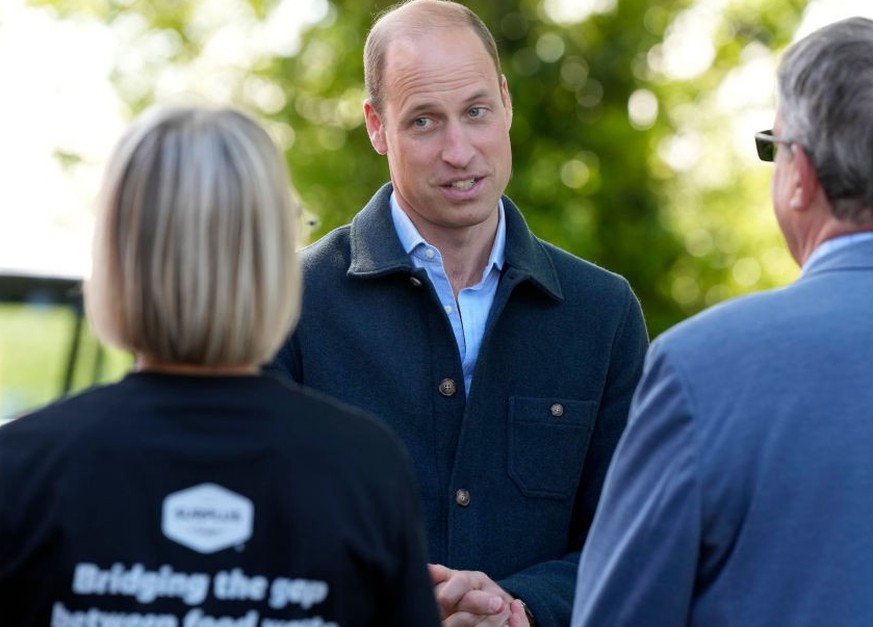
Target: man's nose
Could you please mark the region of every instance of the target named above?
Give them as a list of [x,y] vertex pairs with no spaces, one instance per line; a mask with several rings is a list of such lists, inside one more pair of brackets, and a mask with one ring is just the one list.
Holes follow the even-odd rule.
[[451,122],[447,125],[444,137],[444,142],[442,150],[442,157],[444,161],[457,168],[463,168],[467,166],[473,158],[475,151],[470,135],[470,129],[466,128],[461,122]]

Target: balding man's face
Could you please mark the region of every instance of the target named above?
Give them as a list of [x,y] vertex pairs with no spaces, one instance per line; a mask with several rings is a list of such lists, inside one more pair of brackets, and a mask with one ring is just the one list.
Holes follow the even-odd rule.
[[439,28],[417,38],[398,39],[389,46],[385,70],[385,99],[381,116],[371,107],[366,108],[368,129],[375,148],[387,156],[397,200],[426,239],[429,232],[471,228],[480,225],[496,226],[498,201],[508,182],[511,170],[511,152],[509,135],[512,113],[505,79],[496,77],[492,59],[472,30],[461,28]]

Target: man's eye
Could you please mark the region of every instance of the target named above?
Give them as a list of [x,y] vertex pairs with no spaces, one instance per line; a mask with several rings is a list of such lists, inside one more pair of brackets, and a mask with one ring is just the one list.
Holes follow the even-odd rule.
[[421,117],[422,118],[417,118],[413,121],[413,125],[418,128],[425,128],[428,126],[428,122],[429,122],[427,118]]
[[482,107],[474,107],[469,110],[469,113],[470,117],[474,117],[474,118],[483,116],[484,115],[484,111]]

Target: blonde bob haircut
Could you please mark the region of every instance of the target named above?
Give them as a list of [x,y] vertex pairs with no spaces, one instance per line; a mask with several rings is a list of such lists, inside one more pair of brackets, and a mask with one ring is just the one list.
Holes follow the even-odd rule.
[[300,277],[296,250],[299,207],[290,184],[284,158],[262,126],[242,112],[228,108],[191,107],[151,108],[133,122],[118,143],[106,169],[98,204],[91,277],[86,286],[85,302],[90,322],[100,340],[163,364],[227,367],[259,365],[271,358],[297,321],[300,304]]

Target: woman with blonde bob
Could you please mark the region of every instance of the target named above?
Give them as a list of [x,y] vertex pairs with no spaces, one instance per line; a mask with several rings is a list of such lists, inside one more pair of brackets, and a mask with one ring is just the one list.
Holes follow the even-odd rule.
[[261,125],[242,112],[230,108],[178,107],[151,109],[138,118],[122,137],[107,167],[99,203],[92,275],[86,287],[86,311],[99,338],[134,353],[136,368],[121,380],[54,403],[0,427],[0,615],[4,626],[115,624],[166,627],[249,627],[279,625],[437,627],[439,620],[427,568],[418,497],[406,455],[390,431],[368,415],[261,373],[260,364],[270,358],[297,319],[301,291],[295,247],[298,212],[282,156]]
[[107,342],[132,351],[143,368],[182,369],[211,369],[225,372],[257,370],[257,365],[271,357],[282,339],[281,334],[296,322],[301,295],[296,247],[296,226],[299,210],[290,193],[285,165],[268,134],[256,123],[236,110],[175,109],[148,111],[123,137],[107,170],[101,198],[102,211],[96,232],[92,278],[86,289],[86,305],[96,333]]

